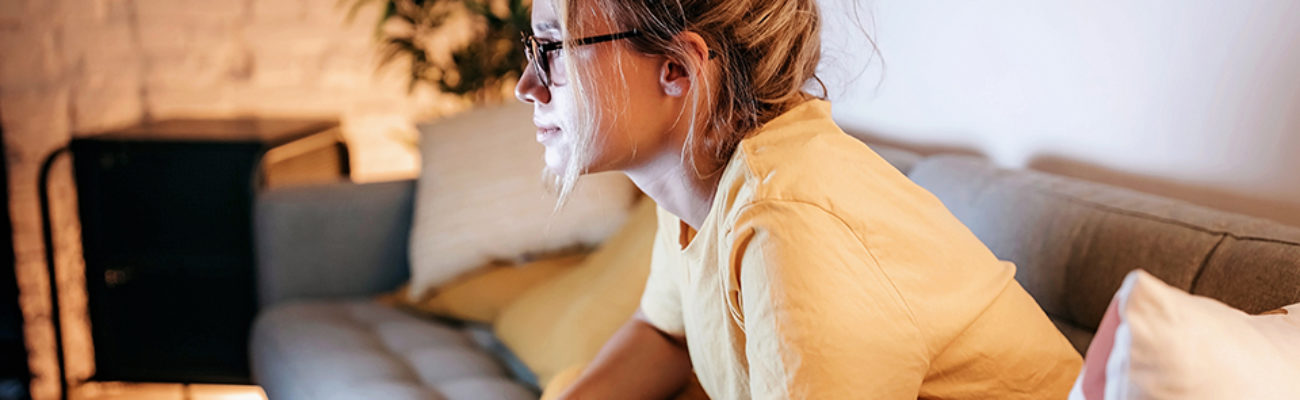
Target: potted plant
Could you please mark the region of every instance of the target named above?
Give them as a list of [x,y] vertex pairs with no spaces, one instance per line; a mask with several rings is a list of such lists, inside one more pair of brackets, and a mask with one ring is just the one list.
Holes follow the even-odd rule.
[[522,74],[526,62],[521,41],[521,33],[528,30],[531,0],[339,0],[350,7],[347,18],[350,22],[361,8],[369,6],[383,7],[375,32],[381,51],[380,67],[400,62],[409,66],[408,90],[412,91],[421,84],[431,85],[440,91],[463,96],[476,103],[500,101]]

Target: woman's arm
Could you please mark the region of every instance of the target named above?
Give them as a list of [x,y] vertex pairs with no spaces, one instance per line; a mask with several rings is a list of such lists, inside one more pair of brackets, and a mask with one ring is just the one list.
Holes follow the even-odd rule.
[[563,399],[666,399],[681,391],[691,379],[692,369],[684,340],[669,335],[656,328],[647,321],[639,309],[609,340],[577,380],[558,398]]
[[895,283],[843,220],[813,204],[784,201],[765,201],[749,206],[738,215],[733,233],[737,244],[733,247],[736,277],[727,281],[739,285],[738,304],[728,304],[738,310],[747,334],[745,348],[749,371],[750,396],[754,399],[916,399],[929,367],[929,351],[913,316]]

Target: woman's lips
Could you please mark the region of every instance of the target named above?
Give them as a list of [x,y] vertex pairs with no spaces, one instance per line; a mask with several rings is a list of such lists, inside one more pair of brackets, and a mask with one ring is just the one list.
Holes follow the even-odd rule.
[[540,143],[545,144],[553,140],[558,137],[561,131],[559,127],[539,127],[537,134],[537,141]]

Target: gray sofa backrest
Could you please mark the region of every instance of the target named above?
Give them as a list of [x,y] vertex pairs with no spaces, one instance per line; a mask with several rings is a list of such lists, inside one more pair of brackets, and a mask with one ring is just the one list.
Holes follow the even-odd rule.
[[977,157],[941,155],[919,161],[909,173],[911,179],[934,194],[999,257],[1017,264],[1016,279],[1029,291],[1080,351],[1084,351],[1126,272],[1141,267],[1170,284],[1196,294],[1208,296],[1253,314],[1300,302],[1300,229],[1265,220],[1217,211],[1169,199],[1033,171],[1000,169]]
[[286,301],[369,296],[392,289],[409,279],[408,242],[411,227],[415,185],[413,180],[365,184],[341,183],[309,186],[278,188],[258,193],[255,202],[254,217],[259,303],[261,310]]

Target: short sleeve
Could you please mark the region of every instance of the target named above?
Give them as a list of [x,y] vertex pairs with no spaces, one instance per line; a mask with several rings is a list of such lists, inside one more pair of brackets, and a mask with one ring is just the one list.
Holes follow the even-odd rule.
[[731,270],[740,290],[740,307],[747,338],[745,350],[749,366],[751,396],[756,399],[915,399],[928,368],[928,350],[906,303],[864,244],[842,220],[814,204],[785,201],[765,201],[749,205],[738,213],[732,230]]
[[680,273],[680,251],[675,237],[678,221],[675,216],[659,207],[658,212],[658,226],[653,247],[649,274],[641,300],[640,307],[648,322],[660,330],[671,335],[681,336],[685,334],[681,302],[681,296],[678,284]]

